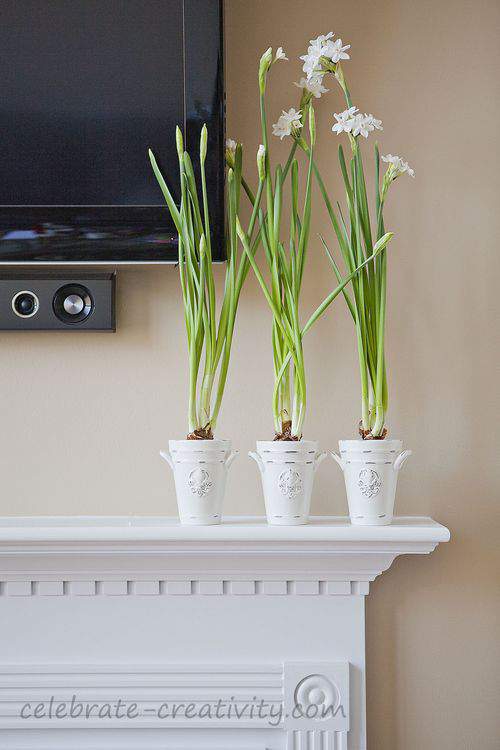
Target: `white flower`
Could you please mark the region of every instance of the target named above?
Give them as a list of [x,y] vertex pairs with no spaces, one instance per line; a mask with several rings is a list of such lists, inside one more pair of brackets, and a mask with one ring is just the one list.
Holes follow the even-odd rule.
[[389,154],[381,157],[383,161],[392,165],[393,179],[394,179],[402,174],[407,173],[409,176],[414,177],[415,173],[413,169],[409,166],[408,162],[404,161],[401,157],[394,155]]
[[353,106],[339,114],[334,113],[334,116],[337,121],[332,127],[332,131],[340,134],[343,132],[351,132],[355,124],[358,110],[358,108]]
[[333,36],[334,32],[330,32],[326,35],[321,35],[315,39],[310,40],[310,44],[306,55],[301,56],[300,59],[304,61],[303,70],[307,75],[308,80],[313,76],[318,74],[318,70],[323,47]]
[[370,130],[374,130],[375,129],[379,130],[383,130],[382,121],[378,119],[377,119],[370,113],[369,115],[365,114],[365,120],[368,125],[370,125]]
[[275,62],[279,60],[289,61],[282,47],[278,47],[278,48],[275,55]]
[[291,135],[293,130],[296,130],[302,128],[302,124],[301,120],[302,114],[301,110],[297,111],[291,107],[287,113],[284,109],[277,123],[273,124],[273,135],[278,136],[283,140],[283,137]]
[[343,45],[341,39],[333,40],[334,33],[330,32],[326,35],[321,35],[311,41],[306,55],[301,56],[300,59],[304,61],[303,70],[306,74],[309,81],[313,76],[317,76],[324,72],[321,68],[321,58],[326,58],[334,64],[338,63],[341,59],[350,59],[346,51],[350,49],[350,45]]
[[234,155],[237,147],[237,143],[232,139],[227,139],[226,142],[226,150],[232,154]]
[[320,47],[324,46],[324,44],[334,37],[334,32],[332,31],[325,35],[321,35],[319,36],[315,39],[310,40],[310,45],[313,47]]
[[354,137],[361,135],[366,139],[371,131],[376,130],[383,130],[382,124],[381,120],[376,119],[370,114],[366,114],[362,115],[361,113],[355,116],[355,121],[352,130],[352,134]]
[[319,99],[321,95],[329,91],[322,83],[322,75],[313,75],[310,80],[304,77],[301,78],[299,82],[294,84],[294,85],[311,93],[314,97]]
[[343,45],[340,38],[334,41],[330,40],[322,47],[322,56],[328,58],[335,64],[344,59],[348,60],[350,57],[346,52],[346,50],[350,49],[351,45]]
[[306,75],[308,79],[318,74],[318,70],[320,62],[321,55],[319,51],[317,52],[309,52],[305,55],[301,56],[300,59],[304,60],[303,70]]
[[340,134],[343,132],[351,133],[353,137],[360,135],[367,138],[369,133],[376,129],[383,130],[382,124],[381,120],[374,118],[372,114],[363,114],[359,113],[357,108],[353,106],[339,114],[333,114],[337,122],[332,126],[332,131]]

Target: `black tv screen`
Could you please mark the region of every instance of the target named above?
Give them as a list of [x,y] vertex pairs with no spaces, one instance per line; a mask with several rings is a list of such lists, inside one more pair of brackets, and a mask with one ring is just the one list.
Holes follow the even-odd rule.
[[1,0],[0,19],[0,263],[138,263],[175,261],[177,254],[175,230],[150,166],[146,150],[151,147],[175,195],[178,191],[178,169],[174,130],[177,123],[183,128],[187,148],[196,155],[200,128],[206,121],[210,140],[208,173],[215,238],[214,246],[222,258],[224,138],[223,128],[222,9],[219,0]]

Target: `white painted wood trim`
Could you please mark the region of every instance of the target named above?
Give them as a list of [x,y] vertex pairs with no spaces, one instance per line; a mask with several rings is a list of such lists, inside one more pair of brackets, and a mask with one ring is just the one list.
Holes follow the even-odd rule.
[[309,524],[298,526],[269,526],[264,517],[227,517],[221,525],[207,526],[181,526],[177,519],[165,517],[116,516],[112,517],[98,516],[35,516],[29,517],[0,517],[0,545],[58,542],[109,542],[165,542],[186,541],[198,543],[205,541],[212,545],[221,542],[288,542],[292,543],[309,542],[350,542],[355,545],[366,542],[421,543],[429,544],[449,541],[450,536],[449,530],[429,517],[395,517],[391,525],[374,527],[351,525],[348,517],[311,517]]
[[301,596],[363,595],[368,593],[368,583],[389,567],[398,554],[428,554],[442,541],[449,539],[448,529],[427,518],[403,518],[386,527],[352,527],[345,518],[313,519],[311,524],[303,527],[268,527],[262,519],[232,522],[212,527],[183,527],[173,520],[137,518],[126,521],[122,518],[39,518],[27,519],[0,518],[0,596],[79,596],[226,596],[284,595]]
[[[256,731],[264,729],[285,734],[287,750],[343,750],[346,746],[349,723],[349,665],[345,663],[285,663],[280,664],[246,665],[209,664],[198,667],[191,665],[87,665],[49,664],[0,665],[0,736],[7,731],[33,732],[41,740],[47,731],[53,737],[65,730],[107,731],[117,729],[205,730],[210,732],[231,729]],[[316,686],[333,692],[328,697],[336,711],[324,719],[294,717],[293,712],[298,703],[305,710],[311,706],[307,697]],[[221,698],[226,703],[218,704],[222,713],[185,718],[181,712],[175,717],[171,716],[173,707],[189,703],[195,713],[217,704]],[[118,699],[121,703],[120,716],[99,717],[98,712],[106,707],[114,708]],[[252,715],[252,707],[257,708],[261,700],[271,707],[265,715]],[[125,716],[127,710],[133,707],[133,715]],[[93,713],[82,719],[91,706]],[[234,715],[236,710],[240,711],[239,718]],[[193,750],[201,746],[193,743]]]

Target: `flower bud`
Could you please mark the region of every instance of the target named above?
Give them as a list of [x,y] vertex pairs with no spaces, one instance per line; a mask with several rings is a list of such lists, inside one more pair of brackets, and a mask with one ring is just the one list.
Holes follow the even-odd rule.
[[265,93],[266,81],[266,77],[273,60],[272,49],[270,46],[264,53],[260,59],[259,70],[259,86],[261,94]]
[[181,129],[177,125],[176,130],[176,144],[179,160],[182,160],[184,151],[184,148],[183,137]]
[[208,131],[205,123],[201,131],[200,142],[200,160],[201,164],[204,164],[206,157],[207,151]]
[[315,115],[313,106],[311,105],[309,108],[309,130],[310,134],[311,146],[314,146],[316,141],[316,130]]
[[336,64],[334,71],[334,74],[338,82],[343,90],[345,91],[345,80],[344,76],[343,71],[340,64]]
[[244,231],[242,227],[238,216],[236,214],[236,228],[238,236],[242,243],[246,240],[246,236]]
[[235,155],[238,144],[232,139],[227,139],[226,141],[225,158],[227,166],[234,169],[235,161]]
[[373,255],[377,255],[384,249],[385,249],[388,244],[392,239],[395,233],[392,232],[387,232],[377,241],[373,248]]
[[266,173],[266,150],[262,143],[259,147],[257,154],[257,163],[259,180],[262,181],[265,179]]

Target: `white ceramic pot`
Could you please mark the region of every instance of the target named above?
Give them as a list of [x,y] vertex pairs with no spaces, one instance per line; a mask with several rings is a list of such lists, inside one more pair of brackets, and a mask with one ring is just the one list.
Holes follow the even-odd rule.
[[393,517],[397,479],[400,468],[411,454],[410,450],[402,451],[402,440],[359,440],[339,440],[340,456],[333,451],[331,455],[340,466],[344,474],[351,524],[356,525],[376,526],[390,524]]
[[169,452],[160,451],[160,455],[168,462],[174,474],[180,522],[186,525],[212,525],[221,523],[222,507],[225,490],[227,472],[238,452],[231,452],[230,440],[169,440]]
[[318,452],[318,442],[300,441],[257,441],[257,453],[249,452],[249,456],[255,460],[261,472],[267,519],[270,525],[302,525],[308,522],[314,476],[315,471],[327,454]]

